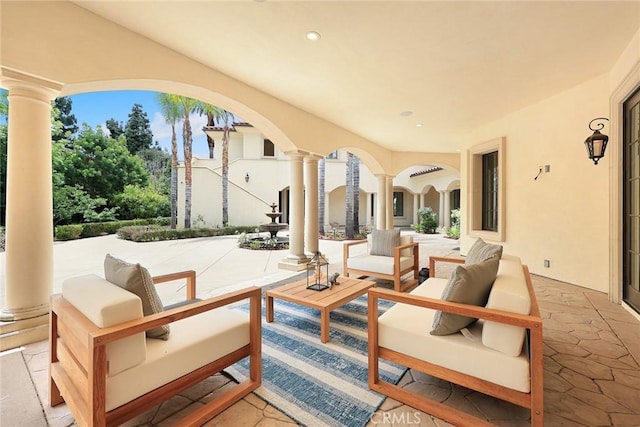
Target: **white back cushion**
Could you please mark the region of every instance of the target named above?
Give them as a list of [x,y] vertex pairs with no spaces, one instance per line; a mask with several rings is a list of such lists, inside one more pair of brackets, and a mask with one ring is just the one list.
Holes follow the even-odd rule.
[[[63,297],[93,323],[100,328],[106,328],[143,317],[141,300],[136,295],[117,286],[96,275],[85,275],[68,279],[63,282],[62,289]],[[146,345],[144,332],[108,344],[106,348],[109,370],[107,375],[112,376],[144,361],[146,357]]]
[[[411,236],[404,235],[400,235],[399,240],[399,245],[403,245],[408,244],[413,242],[413,237]],[[371,254],[372,240],[372,235],[371,233],[367,235],[367,254]],[[412,251],[409,247],[409,249],[405,249],[401,251],[401,256],[406,257],[412,256]]]
[[[530,314],[531,302],[522,265],[518,257],[504,254],[501,258],[497,277],[493,285],[486,307],[526,315]],[[526,331],[524,328],[485,320],[482,332],[482,343],[486,346],[514,357],[521,354]]]

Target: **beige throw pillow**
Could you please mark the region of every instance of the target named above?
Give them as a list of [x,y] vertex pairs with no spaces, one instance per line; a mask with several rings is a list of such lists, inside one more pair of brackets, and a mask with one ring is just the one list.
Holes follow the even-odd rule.
[[[466,266],[459,265],[452,273],[448,282],[441,296],[441,300],[484,307],[487,302],[492,286],[496,278],[499,264],[499,258],[495,256],[481,262]],[[473,323],[478,319],[440,311],[436,311],[430,335],[449,335],[455,333]]]
[[[107,254],[104,263],[105,276],[106,280],[126,290],[135,294],[142,300],[143,314],[145,316],[165,311],[156,290],[151,276],[148,270],[139,264],[132,264],[119,259]],[[168,324],[146,331],[146,337],[167,340],[169,335],[170,329]]]
[[467,254],[465,261],[465,264],[468,265],[476,263],[481,262],[495,255],[499,259],[502,257],[503,248],[501,245],[491,244],[486,243],[482,238],[478,238],[474,243]]
[[372,245],[370,254],[373,255],[390,256],[390,257],[394,256],[394,248],[399,245],[400,237],[400,229],[380,230],[374,229],[372,235]]

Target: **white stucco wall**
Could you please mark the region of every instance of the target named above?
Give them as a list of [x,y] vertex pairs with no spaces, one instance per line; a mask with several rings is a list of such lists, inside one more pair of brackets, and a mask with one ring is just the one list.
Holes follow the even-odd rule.
[[[467,148],[498,137],[506,136],[504,183],[506,193],[505,230],[504,252],[518,254],[534,273],[604,291],[608,289],[608,170],[611,159],[606,157],[596,166],[588,159],[583,140],[592,133],[587,126],[591,118],[608,116],[608,76],[604,75],[477,129],[466,140]],[[467,192],[469,184],[467,155],[462,155],[461,201],[462,211],[468,213]],[[466,237],[469,233],[468,215],[462,215],[462,253],[466,252],[474,240]],[[550,165],[550,171],[534,180],[540,165]],[[543,268],[544,259],[550,260],[550,268]]]

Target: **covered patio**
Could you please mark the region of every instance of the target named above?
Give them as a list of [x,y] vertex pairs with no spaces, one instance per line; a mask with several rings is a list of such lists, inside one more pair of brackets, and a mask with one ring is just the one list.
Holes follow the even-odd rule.
[[[78,271],[62,271],[66,258],[57,255],[63,246],[52,244],[51,197],[50,101],[55,97],[91,91],[144,89],[190,96],[235,112],[258,128],[291,158],[291,246],[287,256],[255,262],[296,270],[316,248],[339,260],[317,237],[315,200],[317,161],[337,148],[356,153],[378,178],[377,229],[393,228],[392,198],[393,178],[412,165],[433,165],[460,172],[462,256],[479,236],[497,243],[529,265],[545,317],[545,358],[546,419],[550,425],[639,425],[637,404],[640,330],[637,313],[624,301],[627,291],[639,283],[625,283],[625,277],[637,277],[638,253],[628,249],[628,235],[637,246],[637,228],[627,229],[625,209],[630,192],[625,193],[625,104],[640,87],[640,4],[636,2],[198,2],[59,2],[1,2],[1,83],[10,93],[7,217],[7,246],[2,273],[3,304],[0,319],[11,334],[21,334],[20,344],[45,339],[50,295],[57,290],[58,279]],[[41,389],[43,349],[40,344],[8,357],[24,368],[11,391],[43,414],[35,389]],[[481,220],[481,158],[495,152],[501,165],[495,224],[485,227]],[[585,153],[583,141],[590,133],[587,124],[595,117],[608,117],[608,154],[595,166]],[[464,392],[436,383],[436,391],[465,406],[471,405]],[[247,405],[256,407],[261,417],[273,411],[247,399],[219,417],[233,417]],[[267,277],[264,270],[246,280],[266,284],[289,276],[288,269]],[[432,380],[408,376],[405,386],[420,388]],[[68,425],[67,414],[59,413],[45,423]],[[86,271],[96,271],[99,262],[77,263]],[[503,425],[525,424],[515,412]],[[610,25],[595,38],[592,31],[604,22]],[[320,36],[314,44],[304,36],[310,31]],[[206,277],[208,262],[195,269]],[[183,411],[200,398],[187,398]],[[3,366],[3,374],[20,372]],[[210,285],[222,279],[213,274]],[[19,413],[3,410],[3,417]],[[438,422],[425,418],[426,426]]]
[[[545,426],[565,425],[578,426],[603,425],[627,426],[640,424],[640,411],[636,404],[640,388],[640,322],[618,305],[610,303],[603,293],[535,275],[533,281],[544,318],[545,362]],[[262,285],[285,280],[296,273],[277,269],[279,253],[238,249],[234,238],[215,238],[141,244],[119,240],[111,236],[55,244],[54,249],[56,263],[54,284],[57,289],[63,280],[74,275],[92,273],[101,274],[103,254],[109,252],[149,265],[153,275],[162,274],[184,265],[197,270],[199,296],[212,296],[253,284]],[[74,422],[65,405],[52,408],[47,403],[48,341],[41,341],[0,356],[0,365],[3,399],[0,407],[3,425],[68,426]],[[448,404],[487,418],[498,425],[519,426],[529,425],[527,410],[410,370],[401,381],[404,386],[437,397]],[[139,417],[127,425],[165,425],[179,419],[199,406],[231,379],[218,374],[205,383],[179,395]],[[280,425],[295,424],[290,418],[252,393],[206,425]],[[391,424],[391,420],[419,420],[421,425],[447,425],[442,421],[388,398],[369,425]],[[428,256],[458,256],[457,242],[440,236],[420,235],[421,265],[427,265]],[[341,242],[320,240],[320,248],[332,261],[330,270],[341,271]],[[163,289],[163,302],[169,302],[182,293],[175,289]]]

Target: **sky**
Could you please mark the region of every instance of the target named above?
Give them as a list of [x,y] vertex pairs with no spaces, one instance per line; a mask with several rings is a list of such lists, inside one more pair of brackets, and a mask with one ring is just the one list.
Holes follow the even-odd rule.
[[[149,120],[154,142],[157,141],[162,148],[171,151],[171,127],[165,121],[160,111],[159,105],[156,99],[156,92],[144,91],[107,91],[105,92],[94,92],[68,96],[72,101],[72,112],[75,116],[79,127],[84,123],[95,129],[99,125],[106,131],[106,121],[111,118],[122,123],[123,128],[125,127],[134,104],[141,104]],[[208,158],[209,153],[205,133],[201,130],[206,124],[206,116],[191,115],[190,119],[193,133],[193,156]],[[182,122],[179,122],[176,127],[178,146],[178,157],[183,159],[182,134]]]

